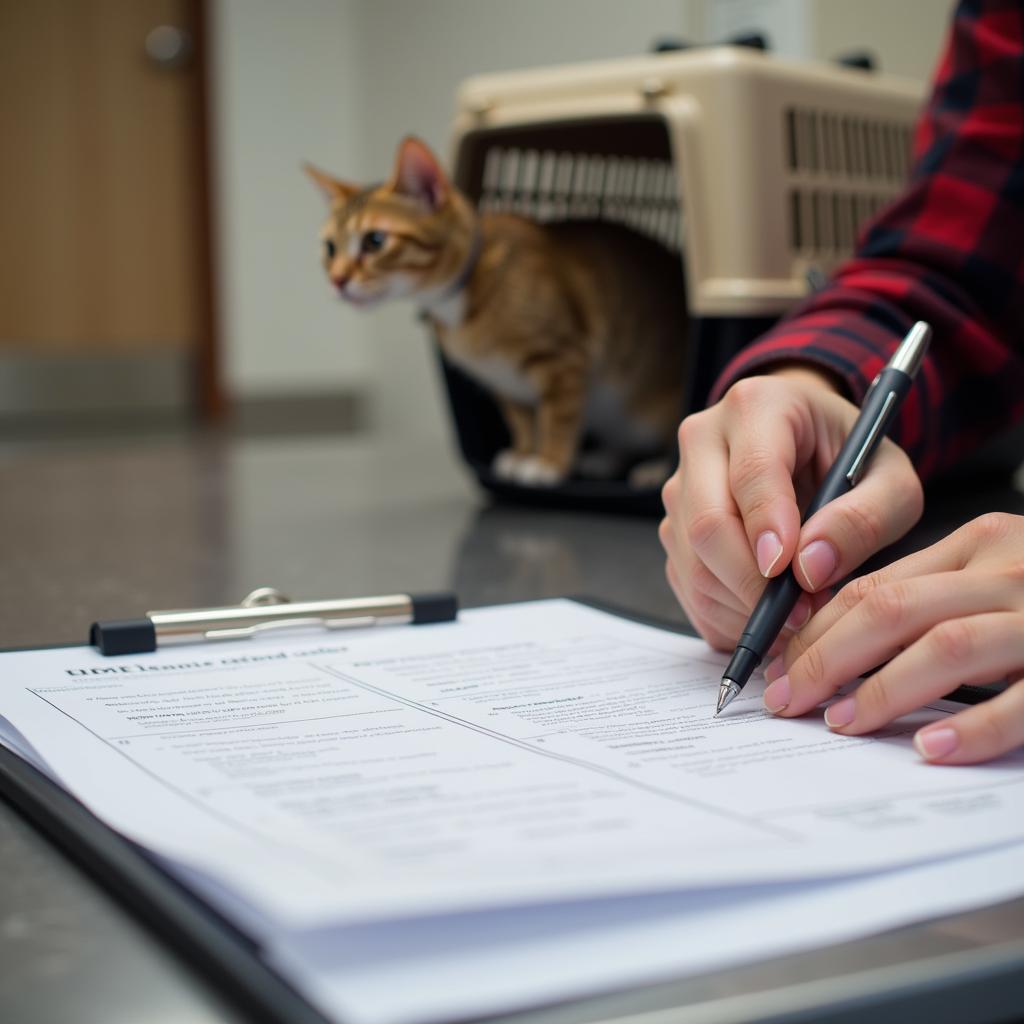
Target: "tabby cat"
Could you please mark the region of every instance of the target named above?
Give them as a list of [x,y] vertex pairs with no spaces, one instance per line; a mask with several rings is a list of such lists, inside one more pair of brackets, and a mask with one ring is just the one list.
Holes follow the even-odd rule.
[[411,299],[431,321],[445,357],[483,385],[497,401],[510,434],[510,446],[494,458],[494,474],[530,486],[553,486],[573,472],[584,433],[594,439],[610,472],[670,453],[681,412],[686,315],[680,262],[666,248],[638,233],[610,223],[573,221],[541,224],[513,214],[476,212],[468,199],[451,184],[432,152],[419,139],[407,138],[399,145],[393,175],[385,184],[365,187],[345,183],[309,165],[304,168],[330,201],[330,216],[321,232],[324,268],[341,298],[360,308],[399,298]]

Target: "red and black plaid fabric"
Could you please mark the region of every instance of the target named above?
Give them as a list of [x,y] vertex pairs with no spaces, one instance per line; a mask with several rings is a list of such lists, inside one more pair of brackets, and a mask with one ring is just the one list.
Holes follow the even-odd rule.
[[711,395],[714,402],[738,378],[783,360],[819,364],[840,377],[857,403],[915,319],[927,320],[935,330],[930,353],[892,431],[892,438],[908,452],[923,479],[947,469],[1024,414],[1024,2],[1020,0],[971,0],[958,4],[929,102],[916,129],[913,170],[907,191],[863,228],[854,258],[842,266],[828,286],[802,303],[792,315],[741,353],[725,370]]

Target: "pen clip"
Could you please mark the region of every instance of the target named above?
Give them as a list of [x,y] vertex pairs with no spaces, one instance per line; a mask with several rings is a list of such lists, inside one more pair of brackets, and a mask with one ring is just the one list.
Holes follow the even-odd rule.
[[856,485],[862,476],[868,464],[868,458],[875,446],[888,421],[890,411],[897,397],[896,392],[890,391],[886,397],[884,403],[869,432],[858,452],[846,476],[851,487]]

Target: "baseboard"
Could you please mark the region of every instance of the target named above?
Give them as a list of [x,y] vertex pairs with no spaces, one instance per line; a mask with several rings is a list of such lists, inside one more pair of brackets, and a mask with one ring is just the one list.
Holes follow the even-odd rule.
[[175,414],[188,409],[193,391],[193,362],[190,354],[182,351],[151,352],[143,354],[115,354],[98,356],[66,355],[32,355],[21,352],[0,352],[0,416],[7,417],[57,417],[133,413],[144,411]]
[[56,441],[102,441],[188,435],[210,429],[233,436],[347,435],[367,430],[370,421],[368,393],[363,385],[312,394],[271,394],[233,400],[224,421],[212,429],[201,424],[194,409],[192,366],[188,357],[178,354],[144,356],[114,356],[101,358],[0,356],[0,440],[11,442]]

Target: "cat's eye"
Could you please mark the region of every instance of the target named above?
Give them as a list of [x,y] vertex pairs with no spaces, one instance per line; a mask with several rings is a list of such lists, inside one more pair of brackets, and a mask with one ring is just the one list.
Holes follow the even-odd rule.
[[326,255],[328,259],[333,259],[336,254],[336,246],[334,241],[328,238],[324,243]]
[[387,233],[379,230],[372,230],[363,234],[360,245],[361,252],[365,254],[370,254],[378,252],[383,248],[387,238]]

